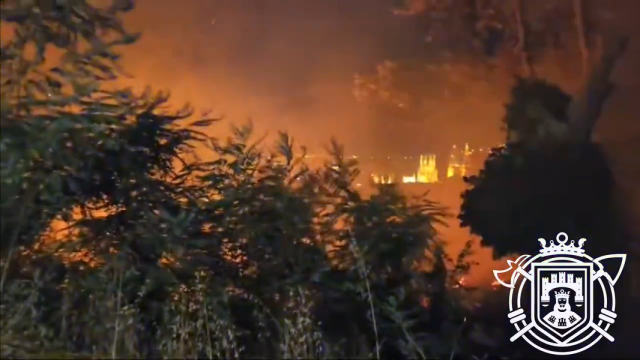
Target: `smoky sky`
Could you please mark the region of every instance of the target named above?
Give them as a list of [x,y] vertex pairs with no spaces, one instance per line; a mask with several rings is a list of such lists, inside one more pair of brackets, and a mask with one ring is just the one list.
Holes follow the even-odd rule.
[[[333,0],[311,1],[289,0],[192,0],[177,2],[173,0],[140,0],[126,21],[130,29],[143,32],[142,40],[124,52],[124,65],[135,78],[131,80],[136,86],[151,85],[157,89],[170,89],[175,104],[189,101],[197,108],[207,108],[224,115],[228,122],[238,123],[251,118],[259,131],[288,130],[311,148],[327,143],[332,135],[354,148],[365,149],[371,145],[364,131],[371,116],[369,108],[356,102],[351,92],[354,73],[373,72],[379,60],[412,57],[421,51],[419,29],[414,20],[391,15],[392,0]],[[227,126],[221,124],[220,132]]]
[[[198,109],[211,109],[228,120],[213,131],[225,131],[228,123],[239,123],[251,118],[259,132],[285,130],[290,132],[306,145],[316,149],[334,135],[355,152],[372,151],[385,146],[384,142],[402,144],[401,151],[419,152],[425,142],[437,143],[440,148],[466,141],[486,146],[499,141],[502,105],[507,99],[487,94],[487,109],[479,111],[476,119],[457,119],[453,114],[445,120],[425,119],[420,125],[405,131],[385,132],[375,121],[371,108],[356,102],[351,93],[354,73],[373,73],[376,64],[385,59],[403,59],[421,56],[425,50],[421,42],[423,31],[415,19],[392,15],[393,0],[187,0],[138,0],[136,9],[126,19],[130,29],[143,32],[142,40],[125,51],[124,62],[127,70],[136,77],[131,80],[136,86],[151,85],[157,89],[171,90],[174,105],[190,102]],[[621,126],[639,127],[622,120],[627,112],[624,105],[636,93],[639,81],[632,80],[637,72],[632,69],[638,46],[632,42],[630,53],[618,70],[616,80],[622,89],[612,101],[617,105],[606,109],[605,115],[613,118],[598,127],[603,136],[609,138],[636,132],[619,131]],[[637,23],[633,18],[640,2],[633,0],[615,0],[614,12],[607,26],[614,32],[638,33],[635,28]],[[393,123],[383,125],[397,130]]]

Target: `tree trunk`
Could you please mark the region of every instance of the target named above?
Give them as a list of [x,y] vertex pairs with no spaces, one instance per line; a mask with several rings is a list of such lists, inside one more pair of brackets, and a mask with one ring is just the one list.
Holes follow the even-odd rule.
[[518,38],[518,43],[516,49],[520,57],[522,65],[523,76],[527,78],[536,76],[535,74],[530,53],[528,52],[527,41],[527,34],[525,26],[521,0],[514,0],[514,10],[516,19]]
[[586,36],[587,36],[585,27],[584,14],[584,0],[573,0],[574,19],[574,23],[576,28],[576,32],[582,63],[582,69],[583,81],[586,81],[588,76],[590,66],[589,59],[589,50]]
[[628,37],[618,37],[613,41],[604,44],[603,54],[598,64],[591,70],[591,74],[582,91],[579,92],[571,103],[568,111],[569,135],[572,141],[585,142],[591,141],[592,132],[601,114],[603,106],[615,87],[609,80],[617,62],[625,52],[626,46],[628,41]]

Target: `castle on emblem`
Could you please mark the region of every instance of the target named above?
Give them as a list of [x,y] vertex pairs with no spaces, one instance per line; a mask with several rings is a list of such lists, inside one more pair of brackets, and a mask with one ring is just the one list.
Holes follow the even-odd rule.
[[[557,234],[555,241],[539,238],[540,252],[534,256],[522,255],[514,261],[507,259],[508,269],[493,271],[497,282],[510,289],[509,298],[510,312],[506,315],[517,331],[510,339],[511,343],[521,338],[534,347],[543,352],[556,355],[573,355],[588,349],[603,337],[612,343],[615,339],[608,332],[611,325],[615,323],[617,316],[615,312],[615,293],[614,286],[618,280],[626,260],[626,254],[611,254],[592,259],[583,249],[586,239],[569,240],[567,233],[562,232]],[[603,267],[603,261],[610,259],[621,259],[617,271],[610,273]],[[530,289],[531,300],[529,312],[522,302],[524,289]],[[511,282],[505,282],[500,276],[506,273],[511,273]],[[603,302],[593,302],[594,290],[599,290],[595,295],[602,298]],[[599,286],[594,289],[596,281]],[[599,314],[593,314],[599,309]]]
[[584,300],[582,291],[583,287],[583,277],[574,277],[574,274],[566,274],[566,272],[551,273],[550,279],[548,276],[542,277],[542,287],[541,304],[544,306],[548,306],[550,301],[549,292],[557,288],[568,288],[574,291],[576,304],[579,307]]

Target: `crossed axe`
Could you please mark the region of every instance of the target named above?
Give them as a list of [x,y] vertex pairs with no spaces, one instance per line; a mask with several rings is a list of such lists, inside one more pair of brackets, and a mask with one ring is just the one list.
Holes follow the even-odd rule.
[[[609,281],[612,286],[616,283],[620,276],[626,259],[626,255],[613,254],[603,256],[593,260],[593,261],[599,268],[592,277],[592,283],[604,276]],[[499,271],[494,269],[494,275],[498,283],[513,290],[516,274],[520,274],[526,280],[533,281],[533,275],[522,268],[521,265],[531,256],[527,255],[522,255],[515,261],[507,260],[509,268]],[[620,258],[622,261],[616,277],[613,280],[609,274],[605,272],[600,260],[610,259],[611,258]],[[522,308],[518,308],[507,315],[511,323],[515,324],[527,318],[527,316]],[[598,318],[612,325],[615,321],[617,314],[605,308],[601,308]],[[531,330],[536,324],[533,320],[509,339],[513,342]],[[592,321],[588,325],[608,340],[612,342],[616,339]],[[506,283],[501,280],[499,275],[513,270],[510,283]]]

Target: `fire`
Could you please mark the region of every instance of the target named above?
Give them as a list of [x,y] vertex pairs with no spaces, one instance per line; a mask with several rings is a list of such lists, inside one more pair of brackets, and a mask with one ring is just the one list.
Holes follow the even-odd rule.
[[436,165],[436,155],[421,155],[419,159],[419,165],[417,173],[416,173],[411,176],[403,176],[402,181],[404,183],[433,183],[438,182],[438,171]]
[[[414,174],[407,176],[401,176],[401,182],[407,184],[418,183],[427,184],[439,182],[439,176],[436,159],[436,155],[429,154],[427,155],[420,155],[419,160],[418,169]],[[466,143],[463,149],[459,151],[454,144],[447,168],[447,178],[456,177],[462,177],[467,175],[470,167],[470,156],[473,152]],[[380,184],[390,184],[395,182],[394,175],[382,176],[384,175],[372,174],[374,182]]]
[[456,145],[454,145],[450,156],[449,164],[447,170],[447,179],[455,176],[466,176],[467,172],[469,168],[469,162],[470,156],[473,152],[473,150],[470,150],[468,144],[465,144],[464,149],[459,151],[456,149]]
[[[433,183],[438,182],[438,171],[436,165],[436,155],[421,155],[419,158],[419,165],[416,173],[409,176],[402,176],[402,183]],[[395,177],[393,174],[387,175],[374,174],[371,175],[375,184],[390,184],[395,183]]]
[[403,176],[402,181],[404,183],[416,183],[417,181],[416,176],[414,175],[410,176]]
[[385,176],[385,175],[372,174],[372,176],[374,183],[379,184],[393,184],[394,182],[394,177],[393,175],[389,175]]
[[[419,162],[416,171],[410,175],[397,176],[397,174],[389,173],[384,174],[380,173],[375,173],[371,174],[374,183],[379,184],[392,184],[398,182],[406,184],[429,184],[441,182],[438,169],[436,155],[430,154],[424,154],[419,156]],[[448,161],[446,173],[446,178],[460,178],[468,175],[473,171],[472,160],[472,155],[477,152],[482,153],[490,150],[482,148],[471,149],[468,143],[464,143],[464,147],[460,148],[453,144]],[[412,159],[412,156],[399,157],[403,159]],[[386,156],[385,159],[394,159],[394,157]],[[353,158],[358,158],[354,155]],[[375,158],[371,157],[372,161]]]

